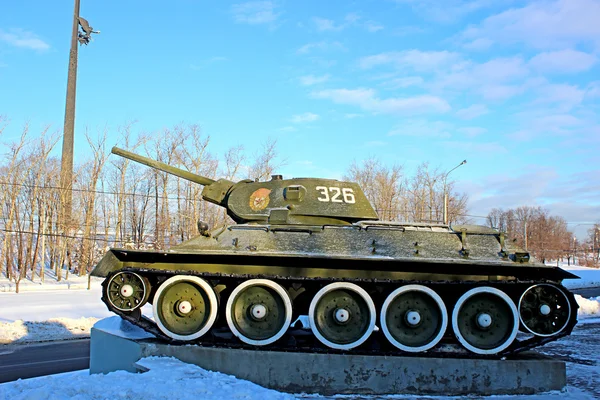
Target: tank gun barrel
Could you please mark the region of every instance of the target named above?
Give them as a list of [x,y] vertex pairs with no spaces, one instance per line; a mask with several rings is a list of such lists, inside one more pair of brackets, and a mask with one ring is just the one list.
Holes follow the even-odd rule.
[[[303,225],[348,224],[352,222],[366,220],[377,220],[377,214],[357,183],[311,178],[284,179],[275,177],[270,181],[264,182],[249,180],[234,182],[227,179],[214,180],[113,146],[112,153],[131,160],[204,186],[201,195],[203,200],[210,202],[226,209],[229,216],[237,223],[259,222],[277,225]],[[327,207],[323,207],[320,203],[327,203]]]
[[162,162],[151,159],[119,148],[115,146],[112,148],[111,153],[115,154],[133,161],[146,165],[150,167],[182,178],[192,182],[206,186],[215,183],[215,180],[186,171],[176,167],[171,166]]

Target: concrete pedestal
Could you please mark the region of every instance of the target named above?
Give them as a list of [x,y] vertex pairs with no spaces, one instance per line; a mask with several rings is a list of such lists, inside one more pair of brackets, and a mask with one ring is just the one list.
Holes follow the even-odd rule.
[[117,330],[107,329],[92,327],[90,369],[91,373],[107,373],[117,370],[142,371],[135,363],[143,357],[154,356],[174,357],[184,362],[194,364],[208,370],[217,371],[250,381],[265,387],[292,393],[318,393],[323,395],[344,394],[370,394],[375,395],[394,394],[464,395],[529,394],[563,389],[566,384],[566,368],[564,362],[544,358],[534,353],[518,360],[445,359],[417,357],[396,357],[326,354],[313,354],[210,348],[193,345],[168,345],[151,338],[131,338]]

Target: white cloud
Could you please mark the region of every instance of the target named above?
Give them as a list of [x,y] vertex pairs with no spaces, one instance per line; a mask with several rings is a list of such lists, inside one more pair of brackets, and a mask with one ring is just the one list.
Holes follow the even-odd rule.
[[487,130],[487,129],[481,127],[477,127],[474,126],[470,127],[463,127],[458,129],[458,132],[462,133],[466,136],[470,138],[472,138],[480,135],[488,131]]
[[569,47],[577,43],[587,42],[596,44],[600,44],[600,3],[596,0],[556,0],[533,2],[521,8],[513,8],[485,19],[480,25],[470,27],[462,32],[461,37],[466,43],[479,39],[502,43],[524,43],[537,48],[559,48]]
[[446,67],[460,59],[459,54],[447,51],[422,51],[413,49],[413,50],[394,52],[387,52],[361,58],[359,61],[359,66],[364,69],[369,69],[381,65],[390,64],[400,69],[410,68],[419,71],[432,71],[442,67]]
[[276,21],[280,14],[275,12],[276,5],[270,1],[253,1],[250,2],[235,4],[231,6],[231,11],[236,22],[254,25],[272,23]]
[[368,32],[376,32],[384,29],[384,26],[376,22],[372,21],[366,21],[364,25]]
[[590,131],[589,127],[593,125],[593,121],[587,121],[577,116],[554,109],[543,107],[545,108],[531,109],[520,112],[514,115],[520,123],[520,129],[507,135],[510,140],[521,141],[529,141],[540,136],[557,135],[577,135],[581,138],[594,134]]
[[412,86],[418,86],[423,84],[425,80],[419,76],[409,76],[407,77],[395,78],[390,80],[383,83],[382,86],[389,89],[393,89],[404,88]]
[[9,32],[6,32],[0,29],[0,40],[13,46],[18,47],[41,51],[49,50],[50,45],[44,41],[35,34],[31,32],[20,29],[14,29]]
[[503,143],[497,142],[467,142],[462,140],[460,141],[450,141],[442,142],[439,144],[449,151],[455,151],[456,153],[469,154],[492,154],[496,155],[501,154],[509,152],[506,147]]
[[480,86],[479,92],[485,100],[506,100],[517,95],[521,94],[525,92],[525,87],[518,85],[512,85],[490,84],[485,84],[485,82],[481,88]]
[[314,113],[306,112],[306,113],[295,115],[290,119],[291,122],[296,124],[313,122],[319,119],[320,119],[319,115]]
[[479,64],[474,67],[472,72],[479,78],[488,79],[497,82],[504,82],[516,78],[525,76],[528,72],[523,60],[521,57],[507,57],[505,58],[497,58],[481,64]]
[[360,88],[358,89],[337,89],[325,90],[312,93],[313,97],[327,99],[332,101],[337,104],[344,104],[357,106],[364,110],[375,113],[392,114],[397,114],[401,115],[417,113],[442,113],[450,110],[450,105],[443,99],[435,96],[427,95],[422,95],[413,97],[380,99],[376,95],[374,89]]
[[414,10],[425,18],[439,22],[448,23],[454,22],[469,14],[494,4],[493,0],[446,0],[442,1],[436,0],[394,0],[398,3],[411,5]]
[[489,113],[487,106],[480,104],[475,104],[465,108],[461,109],[456,112],[457,117],[467,120],[473,119],[486,114]]
[[525,89],[522,84],[522,79],[528,76],[529,70],[521,57],[504,57],[495,59],[479,64],[471,62],[458,63],[449,73],[441,73],[439,77],[433,84],[434,87],[441,88],[470,89],[487,99],[494,100],[503,100],[524,92]]
[[358,14],[356,13],[350,13],[346,15],[344,19],[348,24],[354,24],[358,22],[362,17]]
[[487,175],[479,182],[469,181],[473,186],[470,192],[470,205],[471,213],[477,215],[485,215],[489,212],[491,207],[514,208],[524,205],[541,206],[548,209],[552,215],[560,215],[568,221],[596,221],[600,211],[600,206],[597,201],[600,196],[600,188],[597,183],[599,171],[596,167],[582,173],[567,174],[557,171],[555,167],[547,167],[535,165],[527,165],[521,172],[498,175]]
[[583,100],[586,92],[574,85],[564,84],[549,84],[538,87],[539,96],[535,103],[556,103],[563,107],[563,109],[570,109],[580,104]]
[[412,36],[416,35],[421,34],[427,31],[427,30],[422,27],[418,26],[410,26],[406,25],[408,26],[403,26],[395,28],[392,30],[392,34],[396,36]]
[[595,98],[600,98],[600,81],[594,81],[589,83],[586,89],[586,95],[585,93],[586,98],[592,99]]
[[330,79],[330,74],[320,76],[308,75],[300,77],[300,83],[305,86],[310,86],[326,82]]
[[358,113],[348,113],[344,114],[344,117],[348,119],[351,119],[363,117],[363,115]]
[[386,146],[388,143],[384,141],[380,141],[374,140],[376,141],[371,141],[365,142],[363,146],[366,147],[379,147]]
[[396,136],[400,135],[405,136],[427,137],[446,138],[451,138],[449,131],[452,127],[452,125],[446,122],[439,121],[417,120],[408,120],[401,123],[402,124],[397,124],[388,134],[388,136]]
[[581,126],[583,123],[583,121],[576,117],[572,115],[568,114],[550,114],[545,116],[536,118],[537,119],[532,120],[532,125],[539,131],[552,131],[556,133],[564,133],[564,129],[576,126]]
[[334,41],[333,42],[329,41],[320,41],[322,42],[309,43],[299,48],[295,53],[302,54],[308,54],[316,50],[321,52],[336,51],[345,51],[346,49],[340,42]]
[[313,17],[312,20],[316,27],[318,31],[340,31],[345,28],[346,25],[342,24],[338,25],[337,26],[333,20],[317,17]]
[[318,32],[339,32],[350,27],[362,27],[370,32],[376,32],[385,28],[380,24],[372,20],[361,22],[362,17],[356,13],[350,13],[345,16],[343,21],[339,23],[331,19],[316,17],[311,18]]
[[479,38],[475,39],[470,42],[463,44],[463,47],[468,50],[477,51],[485,50],[491,47],[493,43],[493,41],[487,38]]
[[589,70],[599,59],[594,55],[570,49],[550,52],[545,52],[535,55],[529,62],[529,66],[538,71],[549,73],[576,73]]
[[292,126],[286,126],[281,128],[280,127],[279,131],[286,132],[294,132],[298,129]]

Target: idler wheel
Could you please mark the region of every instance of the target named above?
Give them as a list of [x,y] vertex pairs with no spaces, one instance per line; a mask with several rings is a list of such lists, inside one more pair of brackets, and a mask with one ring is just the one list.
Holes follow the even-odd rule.
[[214,290],[206,281],[198,277],[178,275],[167,279],[157,290],[153,300],[153,312],[158,326],[162,332],[173,339],[184,341],[189,341],[199,338],[209,331],[217,318],[218,302]]
[[106,286],[105,293],[111,305],[121,311],[130,312],[142,306],[148,299],[150,286],[145,278],[133,272],[122,271],[124,272],[119,272],[112,276]]
[[455,335],[461,344],[467,349],[475,353],[485,355],[496,354],[506,349],[515,340],[518,330],[519,324],[516,307],[510,297],[500,290],[492,287],[479,287],[470,290],[460,297],[455,306],[452,315],[452,324]]
[[273,281],[265,279],[253,279],[242,283],[233,290],[227,302],[226,309],[226,320],[231,331],[242,341],[248,344],[259,346],[270,344],[282,337],[288,329],[292,319],[292,304],[289,296],[285,289]]
[[336,349],[347,350],[358,346],[368,339],[374,329],[376,316],[374,303],[366,291],[355,284],[343,282],[336,282],[323,287],[312,299],[309,309],[309,317],[311,329],[316,338],[327,346]]
[[546,284],[538,284],[530,287],[524,292],[519,301],[519,308],[518,308],[520,320],[524,327],[530,332],[538,336],[547,337],[555,335],[561,332],[567,325],[571,316],[571,307],[567,297],[563,291],[554,285]]
[[401,350],[409,352],[421,352],[432,348],[442,339],[448,324],[448,316],[444,302],[436,292],[426,286],[418,285],[407,285],[394,290],[385,300],[380,313],[380,319],[383,333],[394,346]]

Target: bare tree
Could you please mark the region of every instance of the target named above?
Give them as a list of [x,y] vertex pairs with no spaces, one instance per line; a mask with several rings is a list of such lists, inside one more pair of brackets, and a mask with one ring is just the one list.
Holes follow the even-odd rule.
[[92,236],[95,238],[97,225],[96,210],[97,185],[108,156],[105,146],[106,140],[106,130],[94,140],[90,136],[86,128],[85,136],[91,149],[92,159],[86,163],[81,176],[80,182],[82,183],[81,198],[84,217],[83,228],[83,236],[81,240],[81,245],[79,253],[78,266],[80,276],[88,273],[94,258],[94,250],[96,243]]
[[498,209],[493,209],[488,216],[488,224],[493,227],[505,232],[514,239],[517,245],[529,251],[537,258],[543,262],[552,259],[559,259],[565,256],[569,257],[570,249],[570,243],[572,235],[568,230],[566,221],[561,217],[550,215],[548,210],[540,207],[522,206],[513,209],[506,210]]
[[276,160],[278,156],[277,151],[277,139],[270,138],[265,142],[264,142],[260,151],[255,157],[254,161],[251,166],[248,173],[249,178],[261,181],[269,179],[275,170],[283,166],[285,162]]
[[[115,245],[121,243],[122,239],[125,234],[124,230],[126,229],[124,225],[125,217],[125,195],[127,192],[127,173],[130,160],[120,157],[112,159],[111,163],[114,171],[112,178],[110,179],[113,183],[113,189],[116,194],[115,207],[116,205],[115,216],[116,221],[115,230],[115,237],[114,239]],[[135,122],[129,122],[122,127],[118,128],[118,132],[122,141],[121,146],[133,151],[141,145],[145,143],[148,138],[144,135],[138,136],[137,140],[133,140],[132,128]]]
[[0,191],[2,198],[3,215],[5,215],[4,229],[5,233],[2,246],[3,263],[5,268],[7,278],[11,280],[14,261],[12,255],[12,250],[13,226],[17,212],[17,199],[20,193],[20,173],[22,170],[21,162],[22,164],[21,153],[26,145],[29,128],[27,123],[23,129],[20,137],[18,141],[11,144],[8,156],[9,161],[3,175],[7,177],[7,181],[4,190]]
[[355,161],[353,161],[344,179],[357,182],[363,190],[378,214],[380,219],[392,221],[399,220],[403,220],[402,215],[402,209],[404,204],[403,197],[405,193],[403,183],[402,167],[397,165],[390,168],[383,166],[374,156],[359,164]]

